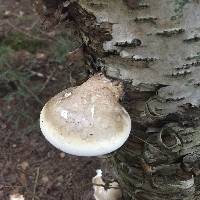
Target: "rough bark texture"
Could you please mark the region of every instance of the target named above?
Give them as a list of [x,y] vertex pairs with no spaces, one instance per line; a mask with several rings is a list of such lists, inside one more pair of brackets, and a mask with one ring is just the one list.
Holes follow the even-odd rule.
[[124,199],[145,200],[195,200],[200,199],[200,111],[199,107],[200,99],[200,2],[196,0],[148,0],[144,1],[134,0],[95,0],[63,1],[45,0],[36,2],[39,13],[44,16],[46,24],[55,24],[64,20],[73,22],[81,34],[84,44],[84,51],[87,62],[93,71],[102,71],[109,77],[122,80],[125,85],[125,96],[122,102],[125,106],[132,118],[132,133],[128,141],[121,149],[109,157],[124,192]]

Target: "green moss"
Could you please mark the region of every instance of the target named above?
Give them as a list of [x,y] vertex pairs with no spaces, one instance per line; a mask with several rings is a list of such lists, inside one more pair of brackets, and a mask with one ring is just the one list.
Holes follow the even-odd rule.
[[0,42],[0,45],[6,46],[14,50],[22,50],[20,49],[26,50],[32,53],[35,53],[37,49],[43,48],[47,45],[44,41],[38,40],[40,39],[31,38],[22,33],[10,33],[7,37]]

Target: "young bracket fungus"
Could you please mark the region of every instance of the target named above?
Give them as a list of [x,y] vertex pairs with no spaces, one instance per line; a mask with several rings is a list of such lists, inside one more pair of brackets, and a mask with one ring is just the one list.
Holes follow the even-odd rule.
[[59,149],[69,154],[81,156],[95,156],[107,154],[121,147],[128,138],[131,128],[131,120],[129,115],[125,109],[117,102],[122,95],[123,88],[121,83],[107,79],[103,74],[96,74],[80,86],[67,89],[61,92],[48,101],[41,112],[40,119],[40,126],[44,135],[49,142]]
[[102,178],[102,171],[103,170],[99,169],[95,171],[97,172],[97,174],[92,180],[94,192],[94,196],[95,200],[121,200],[122,198],[122,192],[120,188],[118,183],[117,182],[113,182],[109,183],[108,188],[106,188],[106,185]]

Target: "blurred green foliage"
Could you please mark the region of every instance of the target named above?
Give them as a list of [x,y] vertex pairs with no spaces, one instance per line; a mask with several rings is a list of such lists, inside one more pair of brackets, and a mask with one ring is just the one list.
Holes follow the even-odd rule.
[[13,52],[13,49],[6,45],[0,45],[0,68],[5,64],[7,63],[8,59],[8,55]]
[[1,108],[2,112],[7,106],[12,108],[4,111],[4,116],[7,120],[7,124],[12,121],[12,127],[14,130],[20,128],[20,131],[25,133],[27,128],[24,124],[23,126],[22,123],[30,126],[28,130],[37,130],[34,128],[38,128],[38,116],[35,120],[35,116],[30,112],[30,105],[39,105],[41,107],[42,103],[40,99],[37,94],[39,93],[41,86],[40,84],[32,84],[31,81],[32,76],[31,72],[28,68],[24,68],[21,66],[17,66],[17,63],[15,63],[15,67],[12,62],[12,55],[14,55],[16,51],[21,50],[26,50],[32,53],[36,52],[39,49],[45,45],[39,41],[28,38],[24,35],[20,33],[13,33],[4,38],[0,43],[0,98],[4,101],[5,107]]
[[[13,100],[13,98],[23,98],[23,100],[26,100],[31,97],[32,98],[34,98],[39,104],[43,104],[42,103],[35,93],[35,92],[39,91],[40,87],[36,85],[32,85],[31,88],[27,85],[30,85],[30,80],[32,76],[32,74],[30,74],[27,70],[26,72],[18,69],[15,69],[7,67],[4,67],[0,69],[0,81],[2,84],[3,85],[7,86],[6,89],[10,88],[9,89],[8,93],[5,95],[4,94],[4,99],[8,102]],[[2,87],[2,91],[3,93],[3,89]]]
[[[48,71],[55,71],[56,65],[49,65],[49,63],[54,62],[58,64],[65,64],[65,57],[68,52],[71,51],[80,44],[76,41],[70,36],[65,33],[60,34],[54,38],[52,42],[37,39],[36,37],[30,37],[20,32],[11,32],[4,38],[0,40],[0,97],[3,101],[5,106],[3,106],[2,110],[6,119],[7,123],[12,122],[12,130],[20,130],[20,133],[28,134],[34,131],[39,129],[38,122],[39,114],[41,109],[44,104],[41,99],[46,95],[46,91],[41,90],[48,82],[48,75]],[[37,63],[36,56],[35,58],[36,53],[42,51],[46,52],[50,59],[49,61],[43,61],[46,63],[36,65],[38,66],[37,70],[44,75],[43,78],[36,77],[32,70],[31,66],[34,66],[35,61]],[[31,56],[28,58],[27,63],[18,62],[18,56],[23,56],[23,54],[17,54],[18,50],[19,51],[24,50],[29,52]],[[59,80],[54,86],[58,88],[62,86],[55,86],[56,85],[61,84]],[[43,71],[44,69],[44,65],[47,66],[47,71]],[[54,89],[50,86],[51,89],[54,94]],[[52,93],[49,90],[48,93]],[[7,109],[8,106],[11,109]],[[66,78],[65,74],[63,77]]]
[[45,48],[47,45],[45,41],[42,41],[38,39],[28,37],[28,36],[22,33],[18,32],[14,33],[11,33],[0,42],[0,46],[6,47],[17,51],[18,50],[26,50],[30,52],[31,53],[35,53],[38,49],[43,48]]
[[79,42],[73,39],[72,36],[70,36],[66,34],[61,34],[57,36],[56,39],[51,48],[51,52],[56,61],[60,63],[64,63],[65,61],[66,54],[74,49],[74,47],[78,47],[79,43]]
[[[27,130],[34,130],[38,129],[38,118],[37,116],[36,120],[34,115],[31,111],[31,106],[35,107],[34,109],[37,110],[36,107],[40,108],[42,104],[42,103],[37,94],[41,86],[42,85],[31,85],[31,77],[32,75],[26,71],[21,70],[17,68],[13,68],[8,65],[5,66],[0,68],[0,96],[5,103],[5,107],[10,105],[11,109],[4,112],[4,116],[7,120],[7,124],[8,123],[12,121],[12,128],[16,131],[19,127],[22,134],[22,132],[23,132],[27,134],[27,131],[25,131],[27,125],[31,127],[33,128]],[[3,107],[2,110],[4,109]]]

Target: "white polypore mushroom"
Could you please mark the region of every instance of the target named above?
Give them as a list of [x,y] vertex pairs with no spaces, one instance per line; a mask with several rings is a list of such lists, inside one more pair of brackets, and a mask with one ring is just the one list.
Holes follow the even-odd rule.
[[117,102],[122,94],[122,85],[117,82],[113,82],[111,81],[101,74],[99,74],[92,77],[80,86],[64,90],[49,100],[41,111],[40,120],[40,126],[43,133],[47,140],[57,148],[69,154],[81,156],[94,156],[107,154],[121,147],[128,138],[131,128],[131,120],[129,115],[125,109]]

